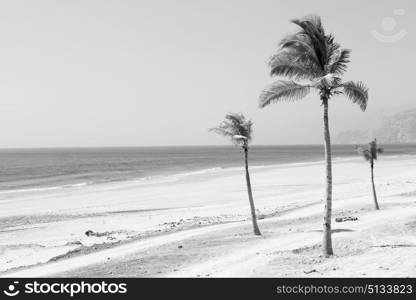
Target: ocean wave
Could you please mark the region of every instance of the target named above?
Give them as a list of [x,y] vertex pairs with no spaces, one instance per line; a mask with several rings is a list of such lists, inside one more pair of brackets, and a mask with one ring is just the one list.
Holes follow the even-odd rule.
[[81,182],[83,183],[69,184],[54,186],[39,187],[27,188],[23,188],[19,189],[7,190],[0,191],[0,195],[5,194],[25,193],[32,192],[39,192],[46,191],[59,190],[64,189],[81,187],[85,186],[89,184],[88,182]]
[[214,168],[209,168],[193,171],[179,173],[164,175],[158,175],[148,176],[137,178],[112,179],[102,180],[102,179],[95,181],[77,183],[69,184],[65,184],[54,186],[31,187],[27,188],[21,188],[4,190],[0,190],[0,195],[4,195],[22,193],[29,193],[51,191],[67,189],[74,188],[78,188],[93,185],[113,183],[121,183],[129,185],[143,185],[163,183],[172,182],[185,178],[192,176],[201,175],[218,172],[224,169],[223,167],[212,167]]
[[224,170],[226,168],[222,167],[215,167],[211,168],[208,168],[200,170],[187,172],[181,173],[179,173],[172,176],[175,176],[184,177],[196,175],[201,175],[211,173],[213,173]]
[[135,185],[140,184],[138,185],[158,184],[160,183],[175,182],[181,179],[190,177],[191,176],[210,174],[225,170],[226,169],[230,169],[232,168],[218,167],[212,167],[214,168],[209,168],[198,170],[171,174],[161,175],[156,175],[137,178],[124,180],[125,183]]

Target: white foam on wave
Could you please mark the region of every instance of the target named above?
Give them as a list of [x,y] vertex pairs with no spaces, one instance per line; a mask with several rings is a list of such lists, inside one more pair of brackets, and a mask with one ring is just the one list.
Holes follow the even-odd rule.
[[208,174],[212,174],[223,171],[227,169],[231,169],[232,168],[216,167],[212,167],[214,168],[209,168],[198,170],[180,173],[165,175],[146,176],[141,178],[125,180],[124,183],[128,185],[144,185],[157,184],[164,183],[175,182],[179,180],[193,176],[203,175]]
[[75,184],[70,184],[55,186],[44,187],[32,188],[20,189],[10,190],[6,190],[0,191],[0,195],[5,194],[25,193],[34,192],[50,191],[64,189],[81,187],[85,186],[89,184],[88,182],[84,182]]

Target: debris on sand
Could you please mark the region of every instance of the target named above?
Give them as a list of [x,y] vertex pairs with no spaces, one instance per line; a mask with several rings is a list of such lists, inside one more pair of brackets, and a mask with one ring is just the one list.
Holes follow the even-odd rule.
[[90,236],[102,237],[108,235],[108,233],[107,232],[103,233],[95,232],[91,230],[87,230],[85,233],[85,235],[89,237]]
[[302,271],[306,274],[309,274],[317,272],[317,270],[315,269],[313,269],[309,271]]
[[88,230],[84,232],[85,236],[80,237],[80,240],[76,242],[81,245],[84,246],[89,247],[94,245],[107,244],[111,244],[130,239],[134,236],[130,232],[122,231],[123,230],[117,231],[113,231],[99,232],[91,230]]
[[86,236],[90,236],[93,235],[93,231],[91,230],[87,230],[85,233]]
[[335,219],[336,222],[340,222],[353,221],[357,221],[358,219],[357,217],[349,216],[345,217],[339,217]]

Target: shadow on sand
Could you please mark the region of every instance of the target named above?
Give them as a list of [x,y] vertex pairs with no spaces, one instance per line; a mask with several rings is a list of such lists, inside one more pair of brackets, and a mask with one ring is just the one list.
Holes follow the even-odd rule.
[[[354,232],[354,230],[348,229],[333,229],[335,230],[331,230],[331,233],[349,232]],[[322,233],[324,231],[322,230],[313,230],[309,232],[318,232]]]
[[416,245],[412,244],[386,244],[382,245],[377,245],[372,247],[388,248],[394,248],[411,247],[416,247]]

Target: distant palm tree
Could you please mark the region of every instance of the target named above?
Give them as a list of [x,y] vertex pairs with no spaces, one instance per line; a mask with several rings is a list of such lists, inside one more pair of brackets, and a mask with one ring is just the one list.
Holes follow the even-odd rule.
[[209,130],[224,136],[229,137],[234,144],[241,146],[244,152],[245,164],[245,171],[247,188],[251,212],[254,234],[257,235],[261,235],[257,222],[255,207],[253,198],[248,165],[248,145],[252,138],[252,121],[246,119],[243,114],[230,113],[225,116],[225,120],[217,127]]
[[377,160],[379,154],[384,152],[383,148],[377,146],[377,143],[375,138],[374,140],[369,143],[367,147],[368,148],[358,147],[357,149],[359,154],[363,156],[370,164],[371,170],[371,179],[372,185],[373,195],[375,206],[376,209],[379,210],[379,206],[378,203],[377,198],[374,181],[374,161]]
[[302,19],[298,19],[291,21],[300,27],[300,31],[289,35],[281,41],[278,51],[270,58],[269,65],[272,76],[282,76],[290,80],[278,80],[267,87],[261,92],[259,104],[261,108],[280,101],[294,101],[305,97],[312,89],[318,92],[323,107],[324,137],[326,168],[326,200],[323,229],[324,230],[323,249],[325,255],[333,255],[331,232],[332,194],[332,173],[331,150],[328,114],[328,106],[330,98],[334,95],[344,94],[354,103],[358,104],[363,111],[366,109],[368,98],[368,90],[362,82],[342,82],[341,77],[346,70],[350,54],[350,50],[340,48],[339,44],[334,41],[334,37],[330,34],[326,34],[323,27],[319,16],[309,16]]

